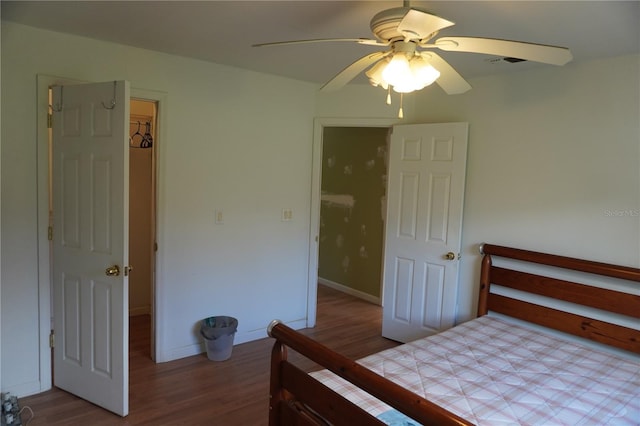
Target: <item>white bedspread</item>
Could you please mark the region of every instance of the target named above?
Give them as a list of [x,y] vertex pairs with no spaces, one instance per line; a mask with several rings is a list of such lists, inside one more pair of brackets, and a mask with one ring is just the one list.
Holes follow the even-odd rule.
[[[381,352],[357,362],[477,425],[640,425],[640,357],[635,360],[592,349],[542,332],[538,332],[492,317],[484,316],[436,335]],[[345,397],[376,416],[392,408],[377,400],[330,372],[324,370],[311,374]]]

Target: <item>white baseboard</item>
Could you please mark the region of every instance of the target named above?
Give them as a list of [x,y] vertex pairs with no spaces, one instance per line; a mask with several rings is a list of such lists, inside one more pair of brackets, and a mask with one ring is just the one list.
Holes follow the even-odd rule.
[[[168,351],[162,351],[160,349],[156,355],[156,362],[168,362],[186,357],[200,354],[206,352],[205,342],[203,341],[177,348],[173,348]],[[267,337],[267,327],[266,327],[255,330],[238,333],[235,334],[233,342],[234,346],[240,344],[256,340]],[[296,330],[301,329],[306,327],[306,319],[305,319],[286,322],[284,323],[289,327]]]
[[374,304],[381,305],[381,301],[379,297],[376,297],[369,294],[338,283],[332,281],[324,278],[318,277],[318,283],[342,292],[364,300]]
[[[51,388],[43,388],[42,384],[39,380],[29,382],[13,385],[3,387],[2,392],[10,393],[20,398],[29,396],[43,392]],[[4,424],[4,421],[1,423]]]

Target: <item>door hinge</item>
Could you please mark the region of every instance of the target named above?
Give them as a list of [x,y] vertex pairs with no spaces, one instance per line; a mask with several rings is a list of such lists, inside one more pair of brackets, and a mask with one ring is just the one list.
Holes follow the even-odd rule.
[[55,335],[53,331],[51,331],[49,338],[49,342],[50,348],[54,348],[55,346]]
[[54,227],[50,226],[48,228],[48,240],[51,241],[53,240],[53,228]]
[[52,127],[53,115],[50,113],[48,113],[47,116],[47,128],[51,129]]

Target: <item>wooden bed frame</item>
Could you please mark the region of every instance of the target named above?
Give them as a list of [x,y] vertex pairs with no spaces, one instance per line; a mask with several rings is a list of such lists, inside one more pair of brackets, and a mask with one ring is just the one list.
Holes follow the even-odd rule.
[[[482,255],[478,316],[486,315],[489,310],[640,354],[640,331],[622,326],[492,293],[489,288],[493,284],[640,319],[640,296],[631,294],[494,266],[492,264],[492,256],[584,272],[631,281],[640,282],[640,269],[487,244],[480,246]],[[471,425],[468,421],[376,374],[355,362],[333,351],[275,320],[268,326],[268,334],[276,340],[272,351],[270,392],[269,425],[381,425],[385,424],[327,387],[287,360],[287,347],[310,359],[422,424],[453,425]]]

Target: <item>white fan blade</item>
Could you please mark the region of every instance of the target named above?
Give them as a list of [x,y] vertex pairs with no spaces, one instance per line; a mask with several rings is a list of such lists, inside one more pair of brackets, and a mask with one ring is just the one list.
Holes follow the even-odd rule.
[[398,25],[397,30],[406,37],[404,38],[423,40],[428,38],[441,29],[455,25],[454,23],[434,15],[415,9],[410,9]]
[[252,47],[258,47],[271,46],[282,45],[299,44],[310,43],[333,42],[355,42],[359,44],[379,46],[387,46],[391,43],[387,42],[381,42],[376,40],[363,38],[328,38],[326,39],[315,39],[299,40],[285,41],[253,44]]
[[435,41],[435,46],[446,51],[455,51],[481,53],[506,57],[511,57],[526,60],[556,65],[564,65],[572,59],[572,54],[568,48],[546,45],[524,42],[496,39],[469,37],[443,37]]
[[339,73],[332,79],[323,86],[322,86],[320,90],[327,91],[337,90],[341,88],[372,64],[390,54],[392,52],[386,51],[381,51],[370,54],[363,57],[354,62]]
[[435,82],[449,95],[464,93],[471,89],[470,85],[454,68],[438,55],[433,52],[420,52],[421,56],[425,57],[434,68],[440,72],[440,76]]

